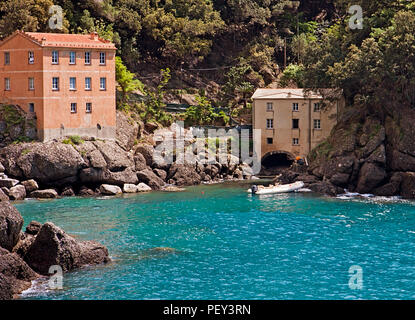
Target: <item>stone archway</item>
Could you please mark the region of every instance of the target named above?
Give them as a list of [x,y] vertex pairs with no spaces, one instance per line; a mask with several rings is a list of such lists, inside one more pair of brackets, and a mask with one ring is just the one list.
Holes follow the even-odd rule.
[[274,175],[278,174],[282,170],[288,168],[292,165],[295,160],[295,156],[289,152],[285,151],[273,151],[267,153],[263,156],[261,161],[262,167],[261,175]]

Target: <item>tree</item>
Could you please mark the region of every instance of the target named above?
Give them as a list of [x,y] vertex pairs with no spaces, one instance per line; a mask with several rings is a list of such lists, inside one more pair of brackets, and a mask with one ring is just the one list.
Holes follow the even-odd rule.
[[127,102],[128,93],[132,92],[137,90],[144,91],[144,86],[142,82],[135,78],[135,74],[129,71],[123,63],[121,58],[117,56],[116,59],[116,80],[118,84],[121,89],[122,94],[121,103],[123,104]]

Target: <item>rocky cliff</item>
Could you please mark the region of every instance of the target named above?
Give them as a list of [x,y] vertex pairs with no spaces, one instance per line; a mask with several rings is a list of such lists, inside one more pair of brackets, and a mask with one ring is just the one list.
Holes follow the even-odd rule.
[[415,110],[408,108],[398,110],[394,109],[374,111],[363,108],[359,109],[349,108],[344,111],[339,122],[327,140],[310,153],[310,165],[306,173],[288,171],[278,178],[285,182],[289,181],[304,180],[312,190],[333,195],[343,193],[345,189],[353,192],[364,193],[370,193],[381,196],[388,196],[399,195],[405,198],[415,198],[415,144],[413,143],[415,135]]

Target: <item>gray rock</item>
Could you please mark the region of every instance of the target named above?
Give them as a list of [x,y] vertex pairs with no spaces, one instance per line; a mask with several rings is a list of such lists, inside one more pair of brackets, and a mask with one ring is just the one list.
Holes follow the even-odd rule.
[[61,195],[61,196],[66,197],[71,197],[75,196],[75,193],[72,187],[68,186],[69,187],[66,187],[62,190]]
[[31,221],[27,227],[25,232],[28,234],[33,235],[37,235],[40,230],[42,226],[42,224],[36,221]]
[[15,179],[11,179],[7,178],[8,179],[0,179],[0,187],[5,187],[10,189],[11,188],[15,186],[19,183],[19,181]]
[[8,195],[5,194],[1,188],[0,190],[0,202],[5,201],[9,201],[9,199]]
[[154,147],[150,145],[144,144],[140,144],[142,145],[138,145],[136,149],[136,153],[135,154],[139,153],[142,154],[146,161],[147,166],[149,166],[151,167],[153,163],[153,159]]
[[57,198],[58,196],[58,194],[56,190],[52,189],[47,189],[43,190],[36,190],[30,193],[30,197],[33,198],[44,199],[48,199]]
[[138,187],[136,185],[132,184],[124,184],[123,188],[123,192],[126,193],[137,193],[138,191]]
[[385,169],[373,163],[365,163],[362,167],[360,171],[357,187],[356,191],[360,193],[366,193],[373,192],[376,187],[380,186],[387,176]]
[[99,189],[100,193],[104,195],[115,195],[122,194],[122,191],[120,187],[113,185],[106,184],[102,184]]
[[39,187],[36,181],[32,179],[21,182],[21,183],[25,188],[27,193],[29,193],[31,192],[39,189]]
[[154,169],[153,168],[153,172],[157,174],[156,175],[160,177],[163,181],[165,181],[167,177],[167,172],[161,169],[156,169],[158,168]]
[[5,171],[5,169],[1,162],[0,163],[0,171],[1,173]]
[[20,232],[23,225],[23,219],[19,212],[8,202],[1,201],[0,204],[0,247],[4,248],[10,251],[12,250],[19,240]]
[[65,272],[87,265],[106,263],[110,261],[107,248],[100,244],[92,241],[79,242],[52,223],[49,222],[44,224],[37,235],[35,240],[25,255],[24,259],[31,268],[43,275],[47,275],[51,265],[59,265]]
[[137,192],[147,192],[152,191],[152,188],[147,185],[144,183],[139,183],[137,186]]
[[159,190],[165,184],[163,180],[154,173],[151,169],[148,168],[141,171],[137,172],[137,176],[140,182],[143,182],[149,186],[154,190]]
[[140,171],[145,169],[147,168],[147,164],[146,160],[142,154],[140,153],[136,153],[134,157],[135,165],[135,169],[136,171]]
[[136,142],[139,132],[139,127],[137,123],[133,121],[124,113],[120,111],[117,111],[116,120],[116,138],[121,147],[125,150],[131,150]]
[[9,198],[12,200],[21,200],[25,199],[26,195],[26,190],[24,186],[22,185],[17,185],[11,188],[10,189],[9,194]]

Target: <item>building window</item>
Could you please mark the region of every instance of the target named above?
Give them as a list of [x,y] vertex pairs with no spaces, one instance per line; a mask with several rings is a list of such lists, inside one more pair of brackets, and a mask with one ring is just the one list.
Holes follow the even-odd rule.
[[9,91],[10,89],[10,78],[5,78],[5,90]]
[[34,52],[30,51],[28,53],[28,63],[30,64],[34,64]]
[[32,91],[32,90],[36,89],[34,87],[34,79],[33,77],[29,77],[28,80],[28,89]]
[[74,77],[70,77],[70,90],[76,90],[76,78]]
[[273,129],[273,119],[267,119],[267,129]]
[[321,129],[321,120],[317,119],[315,119],[314,122],[314,129]]
[[29,112],[33,113],[34,111],[34,103],[29,103],[28,106]]
[[299,107],[298,103],[293,103],[293,111],[299,111]]
[[85,52],[85,64],[89,65],[90,63],[91,65],[91,53],[89,52]]
[[273,103],[269,102],[268,104],[267,102],[267,111],[272,111],[273,109]]
[[318,112],[321,111],[321,107],[320,103],[314,103],[314,112]]
[[91,113],[92,111],[92,103],[86,103],[86,113]]
[[71,103],[71,113],[76,113],[77,111],[77,103]]
[[69,54],[69,59],[70,57],[69,62],[71,64],[76,64],[76,52],[72,51]]
[[10,52],[4,52],[4,65],[10,65]]
[[59,52],[57,51],[52,51],[52,64],[58,64],[59,62]]
[[293,138],[293,145],[297,146],[298,144],[299,146],[299,139],[297,138]]
[[267,144],[272,145],[273,143],[273,138],[267,138]]
[[59,90],[59,78],[57,77],[53,77],[52,80],[52,90],[57,91]]
[[295,129],[299,129],[299,119],[293,119],[292,122],[292,128]]
[[100,52],[100,65],[105,65],[106,63],[106,53],[104,52]]
[[107,78],[104,77],[100,78],[100,90],[106,90],[106,79]]
[[90,77],[86,77],[85,80],[85,90],[89,91],[90,89],[91,91],[91,79]]

